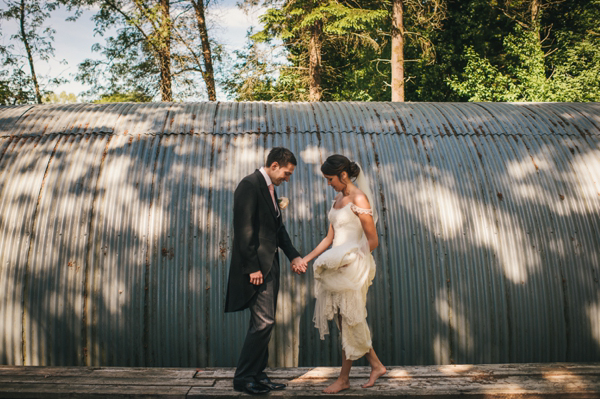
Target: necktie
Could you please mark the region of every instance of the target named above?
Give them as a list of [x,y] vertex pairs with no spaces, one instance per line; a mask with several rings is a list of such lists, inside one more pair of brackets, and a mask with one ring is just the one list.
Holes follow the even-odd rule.
[[279,210],[277,204],[275,200],[274,191],[274,185],[272,184],[271,183],[268,187],[270,194],[271,195],[275,210],[277,211],[277,215],[279,215]]

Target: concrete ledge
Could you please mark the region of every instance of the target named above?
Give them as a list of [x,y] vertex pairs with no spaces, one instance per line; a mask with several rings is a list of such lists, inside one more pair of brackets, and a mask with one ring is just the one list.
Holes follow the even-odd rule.
[[[368,380],[369,367],[354,367],[351,374],[351,388],[337,395],[347,398],[388,397],[413,398],[600,398],[600,363],[545,363],[541,364],[508,364],[388,367],[388,372],[374,388],[362,389],[360,385]],[[233,391],[232,386],[233,368],[188,369],[184,368],[117,368],[0,366],[0,398],[219,398],[250,396]],[[287,390],[272,392],[267,396],[291,398],[312,398],[325,395],[320,392],[338,376],[339,368],[320,367],[316,368],[297,368],[271,369],[267,371],[274,381],[288,384]]]

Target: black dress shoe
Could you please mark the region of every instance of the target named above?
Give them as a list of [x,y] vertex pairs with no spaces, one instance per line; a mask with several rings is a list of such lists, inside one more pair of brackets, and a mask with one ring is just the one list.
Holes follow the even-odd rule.
[[266,394],[271,390],[266,386],[260,383],[254,382],[248,382],[246,383],[234,383],[233,386],[235,391],[243,392],[254,395]]
[[263,378],[265,379],[257,380],[257,382],[266,387],[270,390],[282,390],[286,388],[286,384],[276,383],[272,382],[269,378]]

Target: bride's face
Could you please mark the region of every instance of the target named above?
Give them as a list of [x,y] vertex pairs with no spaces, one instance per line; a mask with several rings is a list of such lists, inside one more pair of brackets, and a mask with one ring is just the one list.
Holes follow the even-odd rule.
[[346,184],[342,182],[338,176],[332,175],[327,175],[323,174],[324,177],[327,181],[329,186],[331,186],[335,191],[339,192],[343,190],[346,186]]

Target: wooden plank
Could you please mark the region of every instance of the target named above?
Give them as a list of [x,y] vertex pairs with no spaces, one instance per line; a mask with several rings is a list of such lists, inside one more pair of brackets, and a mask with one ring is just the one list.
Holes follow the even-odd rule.
[[[267,373],[270,377],[275,378],[297,378],[313,369],[308,367],[304,368],[271,368],[267,369]],[[195,378],[202,378],[206,377],[211,378],[228,378],[232,379],[235,372],[235,368],[218,368],[220,369],[206,368],[208,369],[203,369],[197,374]],[[339,368],[331,368],[339,373]]]
[[120,376],[126,374],[133,376],[142,375],[168,379],[169,378],[192,378],[196,373],[196,369],[182,368],[113,368],[101,367],[97,368],[79,367],[53,367],[31,366],[0,366],[0,376],[11,375],[54,376],[87,376],[92,375],[100,377],[109,376]]
[[[503,367],[498,367],[503,365],[478,366],[466,365],[451,365],[447,366],[421,366],[399,367],[388,367],[388,372],[381,378],[430,378],[452,376],[456,377],[469,376],[480,377],[488,375],[502,376],[515,375],[543,375],[555,373],[560,373],[568,369],[568,374],[581,374],[600,375],[600,369],[598,365],[588,365],[569,368],[571,367],[534,367],[527,364],[524,368],[520,365],[511,368]],[[303,374],[295,378],[336,378],[340,371],[340,368],[325,367],[317,367],[308,370]],[[350,378],[368,378],[370,373],[370,367],[353,367],[350,374]]]
[[[600,364],[557,364],[469,365],[390,367],[388,373],[380,379],[374,388],[362,389],[361,385],[367,381],[370,371],[369,367],[354,367],[351,374],[351,388],[337,395],[346,398],[384,397],[449,398],[591,398],[600,399]],[[45,398],[100,398],[139,397],[162,398],[194,397],[237,398],[243,395],[233,390],[232,383],[234,368],[207,368],[203,369],[179,368],[130,368],[44,367],[0,366],[0,398],[10,397]],[[267,369],[268,373],[274,381],[288,384],[287,390],[271,392],[270,396],[293,398],[312,398],[323,395],[321,391],[336,379],[341,369],[334,367]]]
[[145,386],[126,386],[122,385],[114,386],[67,385],[53,385],[50,387],[45,384],[16,384],[14,385],[3,386],[0,390],[0,398],[29,398],[33,399],[60,398],[115,398],[121,396],[129,398],[146,398],[185,399],[190,389],[189,387],[183,387]]
[[[443,394],[436,392],[421,391],[404,393],[391,391],[366,394],[361,390],[356,389],[354,390],[346,390],[331,397],[341,397],[345,399],[363,399],[366,397],[383,398],[428,399],[536,399],[598,399],[600,395],[585,393],[553,394],[541,395],[537,393],[521,393],[508,395],[504,393],[482,393],[454,392]],[[249,395],[231,390],[212,390],[209,392],[194,387],[188,394],[187,399],[198,399],[217,398],[221,399],[230,398],[247,398]],[[260,397],[271,397],[291,399],[310,399],[329,396],[324,394],[319,390],[311,390],[295,392],[285,391],[272,391],[266,396],[257,396]]]
[[111,378],[105,377],[101,378],[91,377],[62,377],[52,376],[42,379],[38,377],[26,375],[24,376],[13,375],[9,376],[0,376],[0,387],[5,384],[28,383],[51,384],[68,384],[91,385],[122,385],[141,386],[145,385],[168,386],[199,386],[208,387],[214,385],[215,379],[200,379],[188,378],[184,379],[178,378],[173,379],[163,378],[156,378],[145,376],[138,378],[128,375],[122,378],[112,377]]
[[55,375],[68,376],[73,376],[88,375],[95,369],[84,367],[53,367],[31,366],[0,366],[0,376],[5,375],[26,375],[49,376]]
[[[598,364],[560,364],[553,366],[530,365],[526,364],[509,367],[505,365],[493,365],[477,366],[465,365],[433,366],[388,367],[388,373],[381,378],[429,378],[441,376],[470,376],[482,377],[489,375],[501,376],[506,375],[558,375],[567,369],[569,374],[586,375],[600,375],[600,370]],[[233,378],[234,368],[212,369],[177,369],[155,368],[109,368],[59,367],[0,366],[0,375],[12,375],[75,376],[92,375],[100,377],[117,377],[127,374],[169,379],[188,378]],[[269,375],[274,378],[335,378],[339,373],[339,367],[317,367],[310,368],[268,369]],[[364,366],[352,368],[351,378],[368,378],[370,369]]]
[[121,375],[134,376],[150,376],[154,378],[163,378],[167,379],[172,378],[176,379],[191,378],[196,374],[196,370],[188,368],[98,368],[93,370],[93,375],[100,377],[115,377]]

